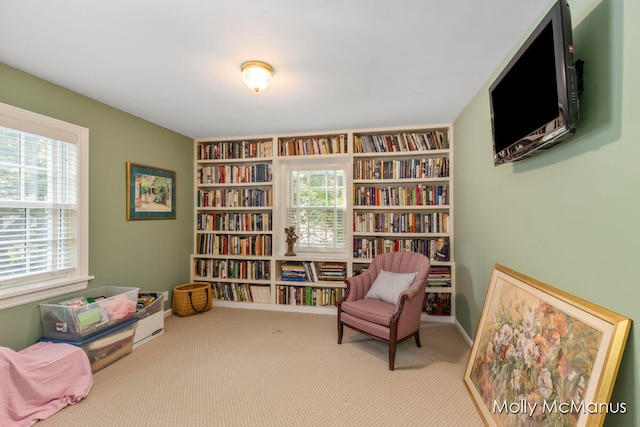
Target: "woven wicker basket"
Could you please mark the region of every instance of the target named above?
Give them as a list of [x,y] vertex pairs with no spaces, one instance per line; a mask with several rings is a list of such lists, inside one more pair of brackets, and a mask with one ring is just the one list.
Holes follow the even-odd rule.
[[187,316],[205,312],[211,309],[213,296],[210,283],[204,282],[195,282],[187,284],[179,285],[174,288],[172,303],[172,312],[179,316]]

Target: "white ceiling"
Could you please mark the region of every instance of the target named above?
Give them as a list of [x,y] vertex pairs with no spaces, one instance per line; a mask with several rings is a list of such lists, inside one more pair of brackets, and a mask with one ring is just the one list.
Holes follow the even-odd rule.
[[[345,129],[451,123],[548,8],[551,0],[295,0],[102,0],[0,0],[0,61],[4,63],[193,138],[260,135]],[[272,86],[257,95],[242,84],[239,65],[246,60],[263,60],[275,68]]]

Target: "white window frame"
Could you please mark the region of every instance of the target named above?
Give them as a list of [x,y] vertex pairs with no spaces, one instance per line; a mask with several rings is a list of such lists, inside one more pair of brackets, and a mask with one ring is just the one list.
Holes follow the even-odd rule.
[[8,281],[0,283],[8,286],[0,288],[0,310],[53,297],[87,288],[89,280],[95,278],[88,273],[89,261],[89,227],[89,205],[88,201],[89,187],[89,155],[89,129],[5,104],[0,103],[0,126],[53,139],[76,144],[78,159],[77,207],[78,221],[77,226],[76,257],[77,263],[75,271],[70,277],[58,278],[50,278],[45,275],[30,281]]
[[[344,169],[345,173],[345,196],[346,200],[345,213],[345,248],[317,248],[303,247],[296,245],[296,252],[312,255],[331,254],[348,256],[352,251],[350,243],[350,211],[349,207],[350,193],[350,179],[349,181],[350,163],[346,158],[334,159],[327,158],[323,159],[313,156],[304,157],[298,156],[295,158],[281,161],[280,174],[281,183],[277,186],[283,189],[280,193],[278,205],[283,207],[279,212],[280,229],[291,225],[287,223],[287,189],[288,183],[287,176],[289,172],[294,171],[320,170],[335,169]],[[283,245],[283,254],[285,249]]]

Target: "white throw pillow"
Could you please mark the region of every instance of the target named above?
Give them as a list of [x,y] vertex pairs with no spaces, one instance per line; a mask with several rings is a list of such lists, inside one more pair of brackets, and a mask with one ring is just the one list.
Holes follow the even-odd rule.
[[418,273],[417,272],[405,273],[398,273],[381,270],[365,297],[368,298],[381,300],[392,304],[396,304],[399,295],[410,287],[414,281]]

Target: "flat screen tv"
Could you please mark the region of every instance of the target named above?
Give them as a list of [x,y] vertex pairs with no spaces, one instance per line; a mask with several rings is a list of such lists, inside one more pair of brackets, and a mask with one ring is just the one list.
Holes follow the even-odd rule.
[[572,38],[572,29],[569,6],[566,0],[558,0],[551,8],[489,88],[491,111],[494,162],[496,166],[504,163],[517,161],[526,158],[543,148],[550,148],[574,133],[579,118],[578,75],[574,61]]

